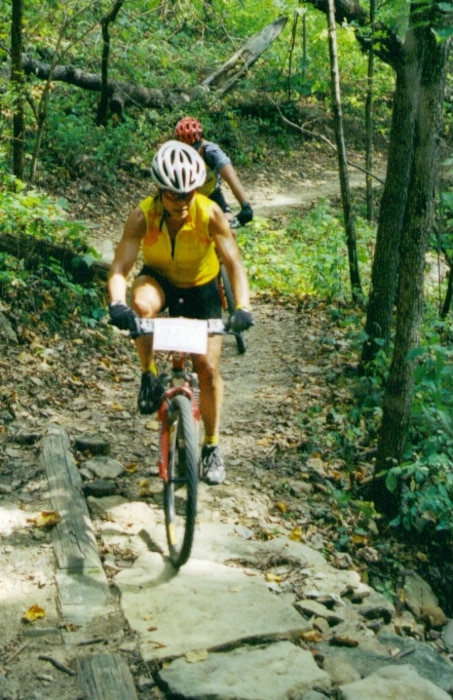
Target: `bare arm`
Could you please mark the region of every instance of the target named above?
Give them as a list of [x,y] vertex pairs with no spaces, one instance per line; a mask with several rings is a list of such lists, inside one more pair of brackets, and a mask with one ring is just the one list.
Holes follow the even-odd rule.
[[210,232],[214,239],[219,254],[228,274],[232,287],[236,308],[249,308],[250,302],[250,295],[247,275],[240,256],[240,252],[236,241],[231,231],[228,220],[225,215],[217,205],[213,205],[210,222]]
[[240,205],[247,201],[247,197],[241,182],[232,164],[227,164],[220,168],[219,172],[222,178],[229,186],[233,194]]
[[126,221],[122,237],[116,249],[114,259],[111,265],[108,278],[108,291],[110,302],[117,301],[126,303],[127,277],[135,262],[140,248],[140,244],[146,230],[146,222],[145,217],[141,209],[137,208],[132,213]]

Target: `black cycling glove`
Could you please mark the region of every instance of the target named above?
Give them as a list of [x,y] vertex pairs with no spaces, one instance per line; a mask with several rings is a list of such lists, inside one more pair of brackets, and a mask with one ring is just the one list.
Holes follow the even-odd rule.
[[234,332],[239,333],[246,330],[255,324],[254,322],[252,314],[250,311],[244,308],[241,308],[236,310],[230,317],[227,325],[229,330],[231,330]]
[[134,311],[127,305],[121,302],[115,302],[109,305],[110,319],[111,324],[122,330],[128,330],[131,332],[137,331],[137,320],[138,318]]
[[243,202],[241,206],[241,210],[236,217],[241,226],[249,222],[253,219],[253,211],[249,203]]

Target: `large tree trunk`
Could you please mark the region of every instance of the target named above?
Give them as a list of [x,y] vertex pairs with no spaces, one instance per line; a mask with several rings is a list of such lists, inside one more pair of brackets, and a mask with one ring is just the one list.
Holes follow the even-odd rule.
[[[414,362],[410,352],[419,346],[424,302],[423,294],[425,253],[434,215],[434,196],[438,169],[439,149],[446,64],[448,55],[448,43],[438,43],[430,27],[425,25],[416,27],[407,35],[415,65],[412,73],[418,80],[410,85],[414,98],[414,118],[412,148],[406,155],[410,163],[410,176],[401,238],[399,286],[395,342],[390,372],[383,404],[383,416],[379,438],[376,474],[403,460],[411,414],[414,384]],[[388,503],[388,493],[383,492],[382,481],[376,481],[375,501],[381,508]]]
[[374,359],[377,353],[381,348],[388,352],[392,323],[392,319],[397,287],[401,233],[404,219],[411,174],[411,159],[413,151],[414,127],[418,96],[415,87],[420,85],[421,64],[414,53],[416,49],[413,40],[409,40],[405,48],[404,59],[397,73],[390,137],[387,175],[381,202],[375,251],[373,260],[371,284],[365,330],[367,338],[362,349],[362,363],[366,363]]
[[[367,218],[370,222],[374,221],[373,183],[371,174],[373,169],[373,95],[374,90],[373,86],[374,72],[374,47],[371,45],[369,49],[368,61],[367,82],[365,113],[366,147],[366,192]],[[375,35],[375,26],[376,4],[377,0],[370,0],[370,26],[372,39],[372,43]]]

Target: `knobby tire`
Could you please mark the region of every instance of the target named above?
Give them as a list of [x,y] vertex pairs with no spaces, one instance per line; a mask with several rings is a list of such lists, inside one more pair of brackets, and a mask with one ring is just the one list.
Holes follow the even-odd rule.
[[164,505],[167,540],[171,562],[177,569],[186,563],[190,555],[192,547],[196,522],[198,474],[198,459],[197,436],[191,401],[187,396],[177,395],[172,401],[170,412],[171,417],[170,424],[169,467],[168,482],[164,484]]
[[[221,265],[220,270],[221,279],[226,300],[227,304],[227,308],[229,315],[233,314],[235,310],[235,306],[233,293],[230,280],[228,276],[227,272],[223,265]],[[239,354],[244,354],[246,350],[246,345],[245,338],[243,333],[234,333],[236,339],[237,349]]]

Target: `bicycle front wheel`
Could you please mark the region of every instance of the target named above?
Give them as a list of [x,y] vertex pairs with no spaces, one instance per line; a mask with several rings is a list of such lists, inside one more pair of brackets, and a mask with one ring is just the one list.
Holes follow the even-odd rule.
[[[222,264],[220,270],[220,274],[223,288],[227,304],[227,309],[229,314],[233,314],[235,310],[235,306],[233,293],[229,277],[226,270]],[[237,349],[239,354],[244,354],[246,350],[246,344],[244,335],[241,331],[241,333],[234,333],[236,339]]]
[[178,395],[173,398],[169,413],[169,429],[170,433],[168,463],[168,480],[164,485],[164,504],[166,531],[170,557],[172,563],[177,569],[187,562],[191,552],[196,521],[198,474],[198,458],[197,433],[190,399],[183,395]]

